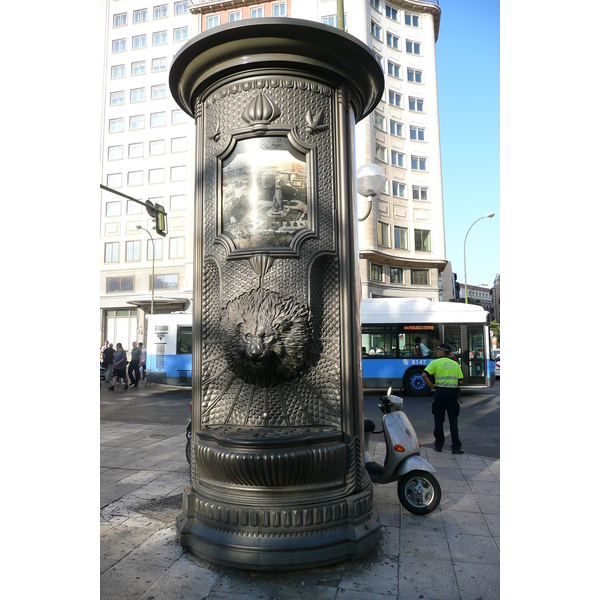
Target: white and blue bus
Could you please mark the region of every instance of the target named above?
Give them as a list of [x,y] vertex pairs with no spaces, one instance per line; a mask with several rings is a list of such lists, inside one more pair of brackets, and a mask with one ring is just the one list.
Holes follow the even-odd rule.
[[147,339],[146,378],[149,383],[158,383],[181,386],[191,386],[192,358],[192,313],[172,313],[168,314],[147,315]]
[[[451,356],[460,364],[463,374],[463,388],[490,388],[495,383],[495,362],[491,359],[490,322],[489,313],[480,306],[459,303],[435,302],[422,298],[386,298],[382,299],[363,299],[361,305],[363,386],[365,390],[381,390],[391,387],[408,395],[427,395],[429,391],[421,375],[426,365],[437,357],[436,350],[439,343],[445,342],[452,347]],[[173,313],[148,316],[146,378],[150,382],[182,386],[191,386],[192,313]]]
[[423,368],[437,357],[436,349],[440,343],[447,343],[452,347],[451,356],[460,364],[463,374],[463,388],[488,388],[493,386],[495,381],[495,366],[490,354],[491,347],[489,313],[480,306],[460,303],[435,302],[422,298],[371,298],[362,300],[361,306],[363,369],[363,387],[367,390],[386,389],[390,386],[395,389],[403,388],[406,395],[427,395],[429,391],[422,377]]

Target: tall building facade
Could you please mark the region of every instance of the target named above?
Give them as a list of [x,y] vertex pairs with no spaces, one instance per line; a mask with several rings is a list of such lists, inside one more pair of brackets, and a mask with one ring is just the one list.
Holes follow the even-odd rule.
[[[195,126],[169,95],[168,74],[172,58],[185,42],[198,33],[229,22],[252,18],[293,17],[337,26],[337,0],[230,1],[192,0],[147,3],[142,0],[101,0],[105,28],[101,141],[101,182],[108,187],[143,202],[149,200],[165,207],[168,213],[169,234],[163,238],[153,230],[154,221],[141,204],[101,189],[100,337],[131,348],[131,341],[144,339],[145,319],[153,300],[154,312],[188,311],[192,302],[193,194]],[[344,0],[344,29],[373,49],[386,76],[385,94],[376,110],[356,127],[356,164],[377,163],[386,174],[386,187],[373,201],[372,212],[359,223],[360,265],[363,297],[427,297],[434,301],[440,300],[439,277],[446,266],[435,52],[441,12],[437,1]],[[359,216],[368,209],[365,199],[358,197]]]

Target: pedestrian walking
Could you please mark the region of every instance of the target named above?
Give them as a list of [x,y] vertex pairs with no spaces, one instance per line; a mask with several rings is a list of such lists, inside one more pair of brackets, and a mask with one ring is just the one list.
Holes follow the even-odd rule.
[[[422,375],[428,387],[435,391],[432,407],[432,413],[434,417],[434,451],[441,452],[445,440],[443,424],[447,412],[452,442],[451,447],[453,454],[464,454],[459,437],[458,426],[458,418],[460,410],[460,405],[458,395],[459,390],[458,386],[463,383],[463,377],[460,365],[449,357],[451,348],[449,344],[441,343],[437,349],[437,358],[427,365]],[[434,384],[428,376],[433,375],[435,379]]]
[[126,368],[127,362],[127,357],[125,352],[121,343],[117,343],[115,353],[113,359],[113,371],[111,385],[108,389],[114,392],[114,385],[118,377],[119,378],[123,378],[125,384],[123,389],[128,389]]
[[110,386],[110,380],[112,376],[113,364],[114,357],[115,351],[111,342],[103,353],[103,366],[105,370],[105,381],[108,381]]
[[129,364],[128,373],[130,379],[133,387],[137,387],[139,382],[140,377],[139,368],[142,352],[140,347],[139,349],[136,341],[133,341],[132,345],[131,356],[131,360]]
[[138,345],[141,349],[142,352],[141,357],[140,367],[141,375],[142,380],[145,380],[146,374],[146,359],[147,351],[142,342],[141,341]]

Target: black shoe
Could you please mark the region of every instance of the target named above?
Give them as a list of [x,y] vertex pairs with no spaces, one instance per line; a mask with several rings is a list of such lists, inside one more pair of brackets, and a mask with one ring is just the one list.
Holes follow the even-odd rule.
[[435,446],[433,447],[434,451],[439,452],[441,453],[442,451],[442,449]]
[[463,449],[461,447],[460,449],[454,450],[452,450],[452,453],[455,454],[463,454],[465,453]]
[[114,386],[111,386],[107,388],[109,389],[107,390],[114,391]]
[[128,389],[128,385],[124,385],[125,386],[121,389],[125,390]]
[[132,387],[137,387],[138,385],[139,384],[136,383],[132,384]]

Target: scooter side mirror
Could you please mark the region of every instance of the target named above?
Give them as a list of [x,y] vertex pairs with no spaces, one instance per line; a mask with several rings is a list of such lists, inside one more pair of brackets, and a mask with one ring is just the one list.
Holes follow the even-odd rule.
[[390,396],[392,394],[392,390],[393,391],[391,386],[390,386],[387,391],[387,394],[385,395]]

